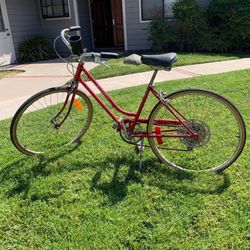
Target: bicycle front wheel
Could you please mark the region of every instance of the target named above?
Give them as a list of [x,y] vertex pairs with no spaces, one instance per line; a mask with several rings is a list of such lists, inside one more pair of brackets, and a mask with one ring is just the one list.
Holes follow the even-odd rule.
[[[92,104],[88,97],[82,92],[77,90],[74,100],[72,100],[72,93],[71,93],[70,88],[64,87],[59,87],[55,88],[51,88],[40,92],[30,98],[25,102],[21,106],[13,117],[10,129],[11,140],[17,149],[27,155],[41,154],[50,149],[67,144],[71,144],[79,140],[85,134],[89,127],[93,116],[93,109]],[[57,125],[61,123],[66,117],[66,120],[58,127]],[[72,106],[70,110],[71,102],[72,101]],[[66,114],[70,111],[68,115]]]
[[[246,137],[246,131],[244,122],[240,113],[234,105],[230,101],[216,93],[210,91],[197,89],[190,89],[176,92],[169,95],[168,98],[172,107],[185,117],[181,119],[191,130],[199,135],[199,140],[182,136],[190,134],[187,130],[168,110],[160,101],[152,111],[149,118],[148,127],[148,133],[155,133],[156,130],[161,131],[169,131],[165,133],[173,136],[169,138],[163,137],[161,143],[155,138],[149,138],[149,143],[153,152],[163,162],[178,170],[199,171],[208,171],[219,172],[230,166],[239,156],[244,148]],[[164,121],[175,120],[172,124],[166,123],[164,126]],[[163,121],[159,126],[158,120]]]

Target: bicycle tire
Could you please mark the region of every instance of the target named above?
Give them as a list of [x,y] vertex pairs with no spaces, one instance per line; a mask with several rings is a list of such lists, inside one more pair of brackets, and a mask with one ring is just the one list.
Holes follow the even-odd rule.
[[[59,117],[62,120],[68,110],[72,94],[70,88],[65,86],[61,87],[50,88],[42,91],[32,96],[22,104],[13,117],[10,128],[10,136],[13,144],[19,151],[29,156],[41,154],[50,149],[60,146],[74,143],[80,140],[87,131],[91,123],[93,116],[93,107],[89,98],[81,91],[77,90],[73,105],[67,118],[59,129],[52,124],[52,117],[59,113],[65,103],[66,105]],[[70,93],[70,97],[66,103],[66,96]]]
[[[244,121],[240,112],[231,101],[220,95],[209,90],[195,89],[186,89],[169,94],[167,97],[173,107],[180,111],[184,116],[188,118],[186,122],[200,133],[201,138],[199,143],[191,139],[178,138],[174,139],[164,139],[163,145],[160,145],[155,138],[149,138],[149,144],[152,150],[159,160],[165,164],[169,165],[177,170],[190,171],[210,171],[218,173],[227,168],[237,160],[244,148],[246,140],[246,130]],[[155,128],[154,121],[159,118],[159,110],[166,110],[166,107],[160,102],[155,105],[151,112],[147,128],[148,133],[153,133]],[[204,114],[204,119],[198,118],[198,110],[206,109],[201,105],[209,101],[210,105]],[[180,134],[185,131],[184,126],[177,126],[176,131]],[[231,147],[233,141],[236,144],[234,149],[230,153]],[[233,137],[228,136],[230,132],[234,132]],[[169,113],[165,112],[164,117]],[[193,114],[190,110],[194,110]],[[211,115],[207,113],[211,111]],[[223,114],[223,119],[220,118]],[[178,148],[172,148],[178,146]]]

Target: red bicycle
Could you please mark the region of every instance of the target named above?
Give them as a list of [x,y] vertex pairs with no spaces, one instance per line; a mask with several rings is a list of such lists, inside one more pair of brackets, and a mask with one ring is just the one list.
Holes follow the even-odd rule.
[[[93,115],[93,108],[89,97],[78,89],[79,82],[84,87],[115,122],[113,128],[118,131],[125,142],[135,145],[141,155],[146,137],[151,148],[160,161],[178,170],[199,171],[210,171],[219,172],[230,166],[239,156],[244,148],[246,137],[246,131],[244,122],[240,113],[233,103],[224,97],[211,91],[199,89],[190,89],[182,90],[169,94],[157,90],[154,84],[155,77],[159,69],[171,70],[173,64],[177,59],[177,55],[172,53],[157,55],[143,55],[141,59],[142,63],[155,67],[152,78],[145,92],[137,112],[126,111],[117,105],[111,97],[98,83],[94,78],[84,67],[85,59],[91,57],[100,62],[101,58],[117,58],[118,54],[110,53],[87,53],[82,50],[80,35],[69,36],[70,32],[80,30],[80,27],[72,27],[61,31],[61,37],[65,44],[69,47],[78,63],[74,78],[61,87],[50,88],[36,94],[23,103],[13,118],[10,130],[12,142],[18,150],[27,155],[40,154],[51,148],[65,144],[71,144],[79,141],[87,131],[91,123]],[[116,111],[123,115],[122,120],[117,117],[81,77],[83,73],[99,90]],[[144,106],[150,93],[157,98],[158,102],[147,119],[141,117]],[[51,140],[47,141],[48,135]]]

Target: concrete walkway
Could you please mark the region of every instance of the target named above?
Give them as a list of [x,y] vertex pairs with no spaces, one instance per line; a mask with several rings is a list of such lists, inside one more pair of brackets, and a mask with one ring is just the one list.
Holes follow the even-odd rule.
[[[12,117],[18,108],[27,98],[41,90],[55,86],[60,86],[73,77],[68,72],[64,63],[54,60],[52,61],[48,61],[41,63],[29,64],[17,66],[13,69],[25,70],[25,72],[6,78],[0,80],[0,120]],[[156,82],[158,82],[195,77],[204,75],[208,75],[246,69],[250,69],[250,58],[245,58],[241,59],[220,62],[200,64],[173,68],[171,72],[163,71],[159,72],[156,78]],[[152,71],[150,72],[146,72],[100,80],[98,81],[105,90],[110,91],[123,88],[141,85],[148,83],[152,75]],[[91,62],[89,62],[85,65],[87,69],[91,69],[97,65]],[[94,87],[93,87],[96,93],[100,92]]]

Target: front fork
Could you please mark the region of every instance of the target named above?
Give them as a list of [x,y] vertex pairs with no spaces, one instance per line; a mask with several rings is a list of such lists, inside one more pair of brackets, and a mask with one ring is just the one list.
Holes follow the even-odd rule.
[[[69,82],[65,84],[65,87],[69,89],[68,90],[67,96],[64,102],[63,106],[59,112],[51,119],[51,123],[53,124],[55,129],[60,129],[60,128],[64,122],[65,122],[69,115],[73,105],[77,90],[78,86],[78,82],[74,80],[70,80]],[[62,113],[66,107],[71,94],[72,94],[71,101],[70,99],[70,104],[67,112],[65,116],[61,122],[59,123],[58,124],[57,119]]]

